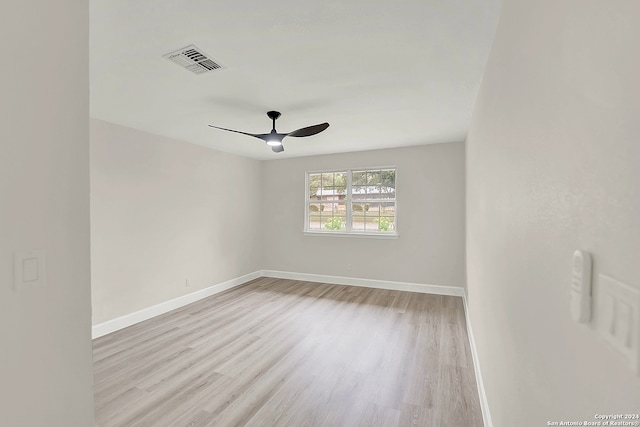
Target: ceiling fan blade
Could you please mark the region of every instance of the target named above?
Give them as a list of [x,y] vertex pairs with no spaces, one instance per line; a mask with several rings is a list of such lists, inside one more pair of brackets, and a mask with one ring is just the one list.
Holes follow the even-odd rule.
[[257,138],[263,140],[267,145],[271,147],[272,151],[276,153],[283,152],[282,140],[287,136],[300,137],[308,137],[320,133],[329,127],[329,123],[325,123],[298,129],[288,133],[278,133],[275,128],[275,123],[282,113],[275,111],[268,111],[267,116],[273,121],[273,126],[271,132],[267,134],[254,134],[226,128],[215,126],[210,124],[209,126],[218,129],[241,134]]
[[323,131],[329,127],[329,123],[324,123],[315,125],[295,130],[287,134],[287,136],[298,137],[305,137],[314,135],[319,133]]
[[220,127],[212,125],[208,125],[211,127],[223,130],[242,134],[258,138],[264,140],[268,134],[253,134],[235,130]]

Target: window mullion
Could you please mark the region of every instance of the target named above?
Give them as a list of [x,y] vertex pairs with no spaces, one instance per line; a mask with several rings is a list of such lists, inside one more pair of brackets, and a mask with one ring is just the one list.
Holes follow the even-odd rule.
[[347,172],[347,176],[346,207],[347,216],[346,221],[346,231],[351,233],[352,229],[352,176],[352,172],[349,168],[346,172]]

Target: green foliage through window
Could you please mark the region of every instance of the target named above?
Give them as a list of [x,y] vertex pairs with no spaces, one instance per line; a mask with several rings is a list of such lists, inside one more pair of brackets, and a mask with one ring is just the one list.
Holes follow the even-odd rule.
[[387,217],[379,217],[381,218],[376,218],[376,222],[378,223],[378,227],[380,231],[389,231],[390,229],[391,223],[389,218]]
[[330,230],[341,230],[343,227],[343,222],[341,218],[337,217],[331,217],[328,221],[324,223],[324,228]]

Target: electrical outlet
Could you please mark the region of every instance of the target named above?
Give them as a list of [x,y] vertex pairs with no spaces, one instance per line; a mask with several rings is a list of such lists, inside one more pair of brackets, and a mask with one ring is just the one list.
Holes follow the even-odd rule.
[[603,338],[627,359],[628,363],[637,375],[640,375],[640,290],[634,288],[605,275],[599,275],[599,310],[598,331]]
[[351,265],[350,263],[346,265],[346,271],[352,271],[352,263]]
[[189,287],[190,285],[189,280],[187,279],[185,279],[185,287]]

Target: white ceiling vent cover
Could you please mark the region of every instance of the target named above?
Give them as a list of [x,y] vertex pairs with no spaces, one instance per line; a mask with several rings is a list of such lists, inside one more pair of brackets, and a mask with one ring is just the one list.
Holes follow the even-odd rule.
[[213,61],[197,47],[193,45],[190,45],[176,51],[163,55],[163,57],[196,74],[201,74],[223,68],[222,66]]

